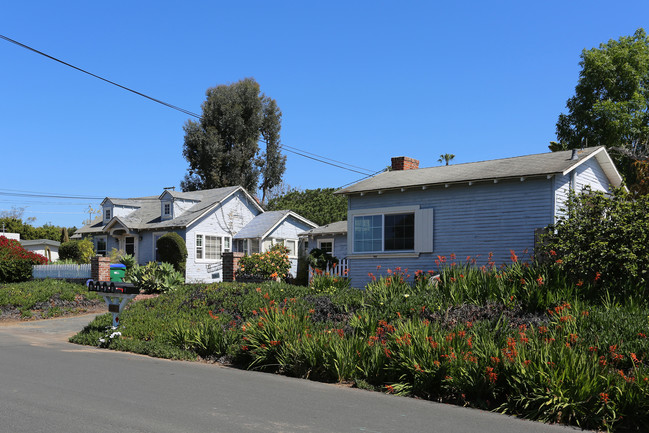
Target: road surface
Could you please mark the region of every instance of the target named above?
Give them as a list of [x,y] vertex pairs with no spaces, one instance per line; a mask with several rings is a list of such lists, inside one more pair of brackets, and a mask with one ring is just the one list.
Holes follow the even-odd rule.
[[92,316],[79,317],[0,325],[0,432],[59,432],[63,433],[128,432],[174,433],[181,432],[363,432],[367,433],[410,432],[467,433],[573,432],[581,430],[532,422],[492,413],[275,375],[240,370],[202,363],[171,361],[71,344],[66,340],[91,320]]

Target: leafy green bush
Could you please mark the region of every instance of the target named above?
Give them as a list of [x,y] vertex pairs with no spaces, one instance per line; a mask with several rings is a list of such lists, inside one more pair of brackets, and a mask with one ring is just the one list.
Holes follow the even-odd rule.
[[546,259],[562,266],[564,271],[574,283],[590,282],[612,288],[630,281],[645,285],[649,282],[649,207],[649,196],[633,197],[620,187],[610,196],[600,192],[586,191],[580,194],[571,194],[567,202],[566,215],[560,218],[555,225],[549,227],[549,233],[545,235],[543,253]]
[[188,253],[185,242],[180,235],[174,232],[171,232],[166,234],[157,240],[157,247],[160,261],[163,262],[169,263],[173,266],[175,270],[179,272],[183,275],[185,274],[186,262]]
[[134,265],[131,269],[127,269],[125,276],[125,281],[133,284],[139,289],[149,293],[162,293],[174,290],[179,286],[184,284],[184,276],[179,272],[175,271],[172,265],[168,263],[164,263],[158,264],[154,262],[150,262],[144,266]]
[[322,293],[333,294],[343,290],[349,290],[351,287],[351,282],[348,278],[330,275],[326,273],[318,273],[312,277],[309,287],[316,293]]
[[289,272],[291,264],[288,255],[288,249],[284,246],[280,244],[275,244],[269,251],[262,253],[257,253],[247,256],[242,257],[239,262],[239,268],[237,271],[237,277],[259,278],[263,280],[280,279],[286,278]]
[[331,266],[338,263],[339,261],[337,258],[326,252],[318,248],[314,248],[307,257],[307,261],[310,266],[314,269],[318,269],[324,271],[326,270],[327,266]]
[[94,255],[94,247],[92,242],[88,237],[80,240],[72,240],[61,244],[59,248],[59,258],[62,260],[74,260],[75,263],[82,264],[88,264]]
[[32,272],[32,265],[45,264],[49,261],[41,255],[25,250],[18,241],[9,239],[0,235],[0,282],[17,282],[31,280]]

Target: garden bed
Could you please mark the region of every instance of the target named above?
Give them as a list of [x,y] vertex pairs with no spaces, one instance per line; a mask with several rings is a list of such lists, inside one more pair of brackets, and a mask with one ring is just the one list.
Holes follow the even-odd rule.
[[106,310],[105,301],[95,294],[89,293],[84,285],[55,280],[35,280],[22,283],[0,284],[0,322],[45,319],[57,317],[90,313],[98,313]]
[[311,289],[273,281],[261,284],[222,283],[207,286],[187,285],[153,299],[131,304],[121,316],[120,336],[110,330],[110,315],[100,316],[70,341],[166,358],[219,362],[236,367],[334,383],[347,383],[361,388],[496,411],[547,422],[558,422],[592,429],[645,431],[649,423],[649,343],[646,332],[649,309],[642,292],[635,297],[609,297],[608,302],[587,299],[600,288],[571,284],[547,267],[512,266],[506,269],[474,270],[464,267],[444,268],[438,286],[431,287],[420,272],[417,284],[406,283],[404,270],[381,276],[363,291],[348,288],[341,280],[319,281]]

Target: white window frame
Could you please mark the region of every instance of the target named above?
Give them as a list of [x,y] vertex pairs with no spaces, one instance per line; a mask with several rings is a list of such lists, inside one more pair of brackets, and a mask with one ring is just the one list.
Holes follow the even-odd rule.
[[321,245],[324,243],[331,243],[331,251],[330,253],[333,257],[334,253],[334,248],[335,244],[334,242],[334,238],[323,238],[317,240],[317,248],[321,250],[322,249]]
[[291,250],[289,247],[289,250],[288,257],[292,258],[296,258],[298,253],[298,245],[299,243],[297,239],[284,239],[284,244],[288,249],[287,243],[293,243],[293,251],[291,255]]
[[[214,263],[222,260],[223,252],[226,252],[225,243],[231,246],[232,242],[231,237],[212,233],[201,233],[194,233],[194,261],[197,263]],[[218,251],[216,251],[216,258],[206,258],[208,245],[208,237],[217,239]],[[199,238],[201,239],[201,247],[198,246]],[[199,255],[199,250],[200,252],[200,258]]]
[[[434,252],[433,238],[434,228],[434,212],[432,208],[421,209],[419,205],[412,206],[399,206],[383,208],[375,208],[349,211],[348,214],[350,237],[349,235],[348,255],[389,255],[429,253]],[[385,250],[385,215],[400,214],[405,214],[407,213],[414,213],[415,218],[414,225],[414,249],[410,250]],[[381,249],[374,251],[354,251],[355,241],[355,217],[362,216],[374,216],[379,214],[382,218],[381,227]]]
[[105,207],[104,210],[104,221],[107,222],[111,219],[112,211],[113,210],[109,207]]
[[[169,202],[163,202],[162,205],[162,216],[165,217],[171,217],[173,212],[173,208],[171,203]],[[167,210],[168,208],[168,212]]]

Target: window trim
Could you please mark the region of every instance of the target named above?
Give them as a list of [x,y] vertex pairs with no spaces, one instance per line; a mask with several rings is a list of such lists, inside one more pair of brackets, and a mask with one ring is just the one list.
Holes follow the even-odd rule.
[[[360,258],[362,256],[408,256],[413,254],[417,255],[421,253],[430,253],[434,252],[433,234],[434,234],[434,208],[426,208],[422,209],[420,205],[412,205],[410,206],[400,206],[352,210],[348,212],[348,242],[347,249],[348,255],[352,255]],[[405,214],[412,213],[415,215],[414,227],[414,249],[410,250],[385,250],[384,216],[394,214]],[[381,250],[375,251],[354,251],[355,239],[355,217],[362,216],[373,216],[375,215],[381,215],[382,219],[381,234]]]
[[[194,252],[193,254],[195,263],[217,263],[223,259],[223,254],[225,251],[224,244],[225,246],[225,239],[229,239],[230,247],[232,244],[232,240],[231,236],[220,234],[211,233],[203,232],[194,233]],[[207,246],[207,237],[211,237],[219,239],[220,247],[220,251],[217,251],[218,258],[212,259],[206,258]],[[201,256],[199,259],[198,254],[199,250],[198,241],[199,236],[201,239],[201,247],[200,245]]]
[[317,239],[317,248],[321,250],[321,244],[330,242],[332,246],[330,255],[331,254],[333,257],[334,253],[335,243],[334,238],[319,238],[321,239]]
[[109,207],[105,207],[104,210],[104,221],[110,221],[110,220],[112,216],[112,209]]
[[[171,202],[163,202],[162,205],[162,216],[165,217],[171,217],[173,212],[173,210]],[[167,210],[168,207],[168,212]]]

